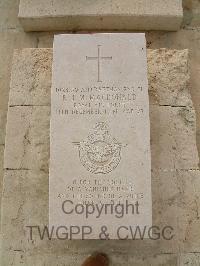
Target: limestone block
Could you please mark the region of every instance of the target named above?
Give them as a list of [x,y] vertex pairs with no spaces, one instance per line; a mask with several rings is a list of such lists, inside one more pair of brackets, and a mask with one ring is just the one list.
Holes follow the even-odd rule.
[[26,31],[40,31],[63,30],[178,30],[182,21],[183,12],[182,9],[182,0],[170,0],[166,1],[162,0],[150,1],[143,0],[139,1],[124,0],[124,1],[117,0],[101,1],[93,1],[89,0],[85,1],[74,1],[68,0],[66,1],[60,0],[52,2],[51,0],[37,0],[33,1],[21,0],[19,10],[19,18],[23,26]]
[[[153,223],[162,227],[166,226],[172,226],[174,236],[172,240],[168,241],[164,240],[160,241],[160,251],[164,253],[167,252],[181,251],[188,252],[200,252],[200,241],[199,237],[200,229],[199,208],[200,204],[200,170],[183,170],[173,171],[153,170],[152,175],[152,187],[153,209]],[[167,237],[171,235],[167,233]]]
[[183,1],[184,13],[184,17],[187,17],[183,19],[187,22],[183,24],[185,24],[190,27],[199,27],[200,25],[200,2],[197,0],[185,0]]
[[151,137],[151,146],[152,164],[152,168],[165,170],[170,169],[198,169],[199,160],[197,151],[195,134],[196,134],[195,112],[193,108],[189,107],[182,107],[160,106],[151,105],[150,108]]
[[[189,92],[188,54],[188,50],[173,50],[159,49],[157,50],[148,50],[147,56],[148,58],[149,92],[150,96],[150,104],[178,106],[188,106],[192,105],[191,98]],[[13,64],[10,93],[9,101],[9,105],[50,105],[51,74],[52,56],[52,49],[24,49],[15,52]]]
[[[4,149],[4,145],[0,145],[0,207],[1,205],[2,194],[3,178],[3,173],[4,175],[3,167]],[[1,211],[0,212],[0,219],[1,217]],[[1,210],[1,207],[0,209]]]
[[50,107],[46,106],[19,106],[15,107],[10,107],[8,111],[8,118],[6,140],[6,145],[4,167],[10,169],[41,169],[47,171],[48,167],[49,155],[49,129],[50,111]]
[[21,50],[16,50],[14,55],[12,73],[10,89],[9,106],[21,105],[50,105],[51,79],[52,53],[52,49],[25,49]]
[[180,262],[179,262],[180,264],[178,265],[185,266],[199,266],[200,262],[200,254],[196,253],[184,253],[180,255]]
[[182,219],[180,219],[180,234],[183,236],[182,249],[183,252],[200,252],[200,237],[199,239],[200,231],[200,178],[199,171],[188,171],[187,176],[181,175],[177,176],[179,177],[182,183],[179,192],[183,194],[183,198],[179,204],[182,205]]
[[6,122],[7,112],[4,110],[0,110],[0,145],[6,144],[5,143],[5,138],[6,126]]
[[194,27],[198,27],[199,29],[200,25],[200,6],[199,4],[198,9],[194,9],[193,13],[193,17],[191,22],[191,26]]
[[0,28],[1,32],[3,30],[16,29],[16,27],[19,31],[22,28],[19,22],[18,15],[19,0],[8,0],[6,1],[1,1],[0,4]]
[[128,258],[128,265],[141,266],[147,265],[158,266],[162,266],[160,265],[167,266],[178,266],[178,256],[175,254],[157,254],[157,255],[139,259],[134,257]]
[[31,47],[36,47],[37,45],[37,40],[35,35],[25,34],[27,33],[21,32],[10,31],[8,32],[0,32],[0,49],[1,53],[0,62],[1,67],[0,68],[0,96],[1,94],[0,101],[0,110],[7,110],[9,91],[10,79],[11,65],[13,56],[13,52],[14,48]]
[[[152,49],[157,49],[163,47],[170,49],[189,49],[190,59],[190,77],[191,87],[190,91],[192,96],[193,103],[196,111],[197,123],[197,144],[200,156],[200,106],[199,102],[200,96],[199,84],[200,68],[200,33],[199,29],[194,29],[192,30],[182,29],[177,32],[149,32],[146,34],[147,42],[148,47]],[[188,4],[195,2],[199,0],[188,0]]]
[[190,95],[189,90],[189,79],[190,77],[188,69],[188,50],[177,50],[157,49],[153,50],[149,49],[148,52],[148,64],[149,84],[149,88],[150,102],[161,105],[182,106],[187,106],[192,104]]
[[[48,197],[48,176],[37,172],[31,175],[25,171],[9,171],[5,173],[4,187],[3,200],[2,199],[3,217],[2,221],[3,235],[2,248],[3,252],[2,261],[2,265],[11,265],[12,261],[15,261],[14,265],[20,265],[23,256],[26,248],[24,242],[29,242],[28,238],[25,234],[26,227],[24,226],[34,223],[39,223],[42,219],[45,223],[44,217],[48,217],[47,216],[48,209],[46,204]],[[26,265],[23,258],[23,264]],[[43,207],[45,201],[45,209]],[[29,245],[32,245],[31,241],[30,241]],[[10,250],[12,250],[12,257]]]

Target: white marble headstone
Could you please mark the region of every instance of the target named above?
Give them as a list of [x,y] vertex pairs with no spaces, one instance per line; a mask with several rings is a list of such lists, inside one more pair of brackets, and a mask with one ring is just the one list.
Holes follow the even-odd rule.
[[138,225],[141,229],[152,225],[151,178],[150,137],[149,108],[146,49],[145,35],[141,33],[131,34],[68,34],[55,36],[53,55],[53,67],[51,105],[51,124],[50,165],[50,194],[49,225],[67,231],[69,239],[102,239],[106,238],[113,239],[131,238],[130,227],[134,228]]

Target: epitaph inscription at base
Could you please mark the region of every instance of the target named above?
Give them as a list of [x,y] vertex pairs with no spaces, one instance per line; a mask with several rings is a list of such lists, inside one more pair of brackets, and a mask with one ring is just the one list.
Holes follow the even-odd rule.
[[68,239],[124,239],[131,238],[130,228],[135,229],[137,225],[141,228],[152,226],[151,177],[150,142],[149,108],[145,35],[141,33],[121,34],[76,34],[56,35],[54,42],[52,87],[51,100],[51,125],[50,170],[49,225],[62,230],[68,235]]

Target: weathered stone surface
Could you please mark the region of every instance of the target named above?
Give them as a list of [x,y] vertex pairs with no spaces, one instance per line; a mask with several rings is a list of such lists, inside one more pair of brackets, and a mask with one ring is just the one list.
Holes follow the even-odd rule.
[[[2,201],[1,203],[2,197],[3,181],[4,172],[3,170],[4,150],[4,145],[0,145],[0,220],[1,220],[1,216],[2,210],[1,205]],[[2,241],[1,230],[1,221],[0,223],[0,255],[1,253],[1,245]]]
[[200,232],[199,207],[200,205],[200,171],[198,170],[165,171],[161,170],[153,170],[152,175],[152,185],[153,207],[153,221],[155,225],[159,225],[163,227],[167,225],[173,227],[174,238],[169,241],[164,240],[160,242],[160,252],[164,253],[167,252],[177,252],[181,250],[185,252],[189,251],[192,252],[200,252],[200,240],[198,236]]
[[182,253],[184,254],[180,254],[179,265],[184,266],[199,266],[200,260],[200,254],[198,253]]
[[19,48],[24,47],[36,47],[37,45],[37,40],[35,36],[36,35],[32,35],[21,32],[17,32],[14,31],[10,32],[0,32],[0,49],[1,53],[0,62],[1,67],[0,70],[0,96],[1,94],[0,101],[0,110],[7,110],[8,100],[9,96],[10,78],[11,66],[13,55],[13,50]]
[[[50,108],[47,106],[19,106],[15,107],[10,107],[8,111],[7,133],[6,136],[6,145],[4,167],[10,169],[37,169],[48,170],[49,152],[49,132]],[[13,150],[13,144],[15,148]]]
[[5,142],[5,137],[6,127],[6,123],[7,111],[3,110],[0,110],[0,145],[4,144]]
[[186,175],[179,174],[178,177],[181,181],[180,186],[180,192],[183,196],[182,200],[178,203],[180,207],[182,204],[182,218],[178,220],[180,224],[180,233],[183,237],[182,247],[182,251],[187,252],[200,252],[200,237],[199,239],[200,231],[200,178],[199,171],[194,171],[190,170]]
[[152,164],[152,168],[167,170],[172,169],[198,169],[199,160],[196,146],[195,131],[196,133],[195,113],[193,108],[189,107],[182,107],[160,106],[151,105],[150,108],[151,134],[151,144]]
[[157,255],[145,257],[146,258],[140,258],[140,259],[133,257],[127,258],[128,262],[128,265],[141,266],[147,265],[158,266],[178,266],[178,256],[175,254],[157,254]]
[[17,29],[16,28],[20,30],[22,28],[19,21],[17,17],[19,5],[19,0],[9,0],[5,1],[0,1],[0,31],[13,29]]
[[174,50],[160,49],[152,50],[148,49],[148,64],[149,84],[150,102],[161,105],[182,106],[186,106],[191,105],[191,98],[189,92],[189,82],[188,59],[188,50]]
[[[150,32],[146,34],[147,42],[149,48],[153,49],[157,49],[163,47],[170,49],[189,49],[189,56],[190,80],[191,86],[190,90],[194,106],[196,111],[197,129],[196,136],[197,134],[197,145],[200,156],[200,106],[199,102],[200,96],[199,84],[200,68],[200,31],[197,27],[197,29],[187,30],[183,29],[177,32]],[[189,4],[195,2],[197,0],[188,0]]]
[[200,4],[199,0],[183,0],[184,16],[184,25],[186,25],[188,27],[199,27],[200,25]]
[[[3,169],[4,153],[4,145],[0,145],[0,206],[1,206],[2,192],[3,180],[3,176],[4,172]],[[0,209],[0,219],[1,217],[1,208]],[[1,241],[1,236],[0,239]],[[1,227],[1,223],[0,225]]]
[[183,13],[182,8],[182,0],[171,0],[165,1],[161,0],[151,1],[133,1],[129,0],[121,1],[119,0],[115,1],[111,0],[107,1],[98,1],[94,2],[89,0],[86,2],[69,0],[65,1],[61,0],[52,2],[53,1],[42,1],[36,0],[34,1],[20,0],[19,17],[23,26],[26,31],[36,31],[65,30],[112,30],[178,30],[182,21],[182,17]]
[[9,105],[50,105],[51,81],[52,54],[52,49],[24,49],[22,50],[16,50],[14,55],[11,82],[10,90]]
[[[188,61],[188,50],[173,50],[159,49],[157,50],[147,50],[148,60],[148,74],[149,84],[150,104],[180,106],[187,106],[192,105],[191,98],[189,94],[189,84]],[[13,63],[13,72],[11,80],[11,84],[9,101],[9,105],[50,105],[51,77],[52,55],[52,49],[24,49],[16,51],[15,52]]]

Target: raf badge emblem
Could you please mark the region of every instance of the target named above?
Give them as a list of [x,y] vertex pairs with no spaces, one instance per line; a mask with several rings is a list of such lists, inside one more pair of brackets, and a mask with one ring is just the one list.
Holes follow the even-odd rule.
[[117,140],[110,135],[108,130],[108,126],[104,122],[100,122],[95,125],[92,131],[84,141],[78,142],[73,143],[78,146],[79,152],[79,156],[81,164],[90,172],[97,174],[102,173],[100,174],[105,174],[110,172],[115,169],[118,165],[121,159],[121,144],[117,142]]

